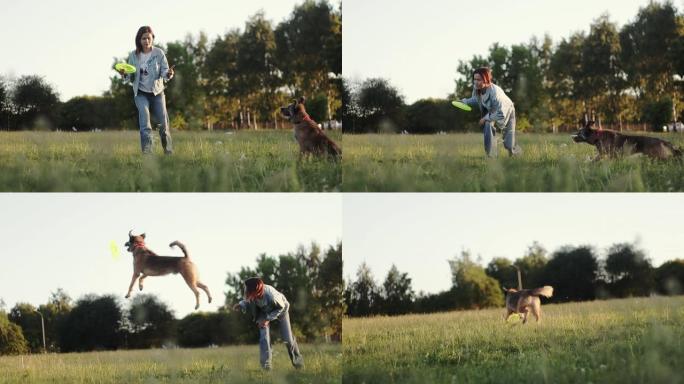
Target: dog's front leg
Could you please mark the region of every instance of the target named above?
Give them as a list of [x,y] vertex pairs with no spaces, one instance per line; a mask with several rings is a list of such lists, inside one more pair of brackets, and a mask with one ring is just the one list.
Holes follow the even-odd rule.
[[139,273],[138,272],[134,272],[129,286],[127,294],[125,297],[125,298],[129,298],[134,285],[139,275]]

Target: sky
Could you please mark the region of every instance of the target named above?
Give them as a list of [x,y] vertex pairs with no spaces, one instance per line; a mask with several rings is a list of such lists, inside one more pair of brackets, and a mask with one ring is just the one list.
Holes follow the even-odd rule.
[[[468,61],[475,55],[486,57],[490,46],[495,43],[508,47],[514,44],[528,43],[534,35],[541,39],[547,33],[555,44],[577,31],[588,31],[592,22],[606,11],[610,16],[610,20],[617,23],[620,27],[636,17],[639,8],[648,4],[648,0],[585,0],[563,1],[535,0],[494,0],[483,2],[444,0],[430,0],[419,2],[412,0],[345,0],[343,8],[343,77],[356,81],[378,77],[389,79],[391,84],[399,89],[409,104],[423,98],[443,98],[454,91],[458,60]],[[680,11],[684,8],[684,4],[681,0],[674,3]]]
[[[113,58],[124,58],[135,48],[134,41],[139,26],[150,25],[155,33],[157,43],[165,44],[173,41],[184,40],[187,34],[197,37],[202,30],[206,33],[211,41],[230,30],[237,28],[244,31],[244,26],[249,17],[262,10],[274,26],[289,17],[295,5],[302,4],[302,0],[200,0],[196,1],[178,0],[150,0],[145,2],[128,0],[108,1],[68,0],[53,1],[39,0],[0,0],[0,48],[0,76],[41,75],[56,88],[62,101],[81,95],[100,95],[109,88],[111,76],[115,74],[112,69]],[[339,0],[330,0],[336,8],[339,4]]]
[[484,266],[494,257],[505,257],[512,260],[523,256],[530,245],[537,240],[550,254],[565,245],[577,246],[588,245],[595,246],[601,258],[609,247],[617,243],[635,243],[644,250],[654,266],[660,266],[664,261],[684,257],[684,244],[681,240],[682,217],[684,217],[684,194],[604,194],[532,193],[518,194],[402,193],[398,194],[345,194],[343,205],[344,266],[343,275],[346,280],[355,280],[358,268],[364,262],[368,264],[377,282],[381,285],[393,263],[402,272],[407,272],[412,281],[414,290],[434,293],[451,288],[451,274],[447,260],[460,255],[462,250],[469,250],[474,257],[481,257],[480,263]]
[[[51,293],[61,287],[75,300],[88,293],[113,294],[124,304],[133,269],[132,256],[123,245],[128,239],[128,231],[132,228],[134,234],[146,232],[146,245],[159,255],[182,256],[182,251],[167,247],[175,239],[185,244],[200,273],[200,278],[210,289],[215,302],[208,304],[205,294],[201,292],[200,310],[213,311],[224,303],[225,280],[228,272],[237,273],[242,266],[256,267],[255,259],[262,253],[273,256],[295,251],[299,245],[308,246],[315,241],[324,251],[342,240],[342,202],[340,194],[172,194],[109,194],[95,193],[61,194],[56,193],[0,194],[0,240],[4,247],[0,259],[0,295],[9,311],[17,302],[27,302],[37,306],[47,302]],[[178,318],[194,311],[195,297],[179,274],[160,277],[147,277],[143,292],[154,294],[168,304]],[[136,287],[132,297],[140,293]],[[117,249],[111,250],[112,242]]]

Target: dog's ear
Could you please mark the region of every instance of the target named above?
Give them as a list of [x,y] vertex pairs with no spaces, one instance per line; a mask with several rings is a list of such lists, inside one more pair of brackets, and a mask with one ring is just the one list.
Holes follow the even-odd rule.
[[305,100],[305,97],[303,96],[301,96],[298,101],[300,104],[304,104]]
[[144,240],[146,236],[146,235],[147,234],[143,233],[140,235]]

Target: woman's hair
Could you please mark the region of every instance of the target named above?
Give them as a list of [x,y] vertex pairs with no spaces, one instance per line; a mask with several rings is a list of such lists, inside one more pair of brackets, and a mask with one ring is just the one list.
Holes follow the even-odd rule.
[[135,39],[136,53],[137,54],[139,54],[142,50],[142,45],[140,41],[144,33],[149,33],[151,34],[153,39],[155,38],[154,33],[151,28],[150,26],[143,26],[138,29]]
[[475,69],[473,73],[473,77],[475,74],[479,74],[485,87],[488,87],[492,82],[492,72],[490,68],[488,67],[480,67],[476,69]]
[[264,285],[263,280],[257,277],[247,278],[244,283],[245,287],[245,294],[247,299],[251,299],[258,298],[262,296],[264,291]]

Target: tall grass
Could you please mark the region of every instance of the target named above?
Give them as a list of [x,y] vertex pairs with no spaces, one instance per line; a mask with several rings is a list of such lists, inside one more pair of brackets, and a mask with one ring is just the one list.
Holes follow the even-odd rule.
[[[177,132],[173,134],[175,154],[164,157],[155,131],[155,154],[142,156],[141,152],[139,134],[133,131],[86,133],[47,132],[0,132],[0,191],[98,191],[117,192],[140,191],[168,192],[229,191],[337,191],[341,189],[342,176],[339,162],[307,157],[299,160],[298,147],[290,131],[242,131],[232,134],[213,132]],[[331,136],[338,141],[341,135],[337,132],[331,132]]]
[[239,346],[218,348],[123,351],[36,355],[0,357],[0,382],[7,383],[182,383],[341,383],[341,345],[308,345],[300,345],[305,361],[305,368],[296,371],[291,365],[284,346],[274,345],[273,371],[264,372],[259,365],[258,346]]
[[515,316],[505,323],[503,308],[499,309],[358,319],[343,320],[344,383],[622,383],[678,383],[684,380],[684,297],[669,298],[646,298],[549,305],[542,305],[543,318],[541,323],[535,325],[534,320],[523,326]]
[[[466,134],[426,135],[391,135],[383,134],[361,135],[344,135],[345,148],[343,165],[344,191],[526,191],[531,192],[570,191],[684,191],[684,164],[680,161],[656,161],[636,156],[594,162],[595,148],[586,144],[575,144],[568,134],[518,134],[517,139],[524,152],[519,157],[509,158],[500,141],[498,159],[485,158],[481,134]],[[659,135],[679,146],[684,148],[684,135]]]

